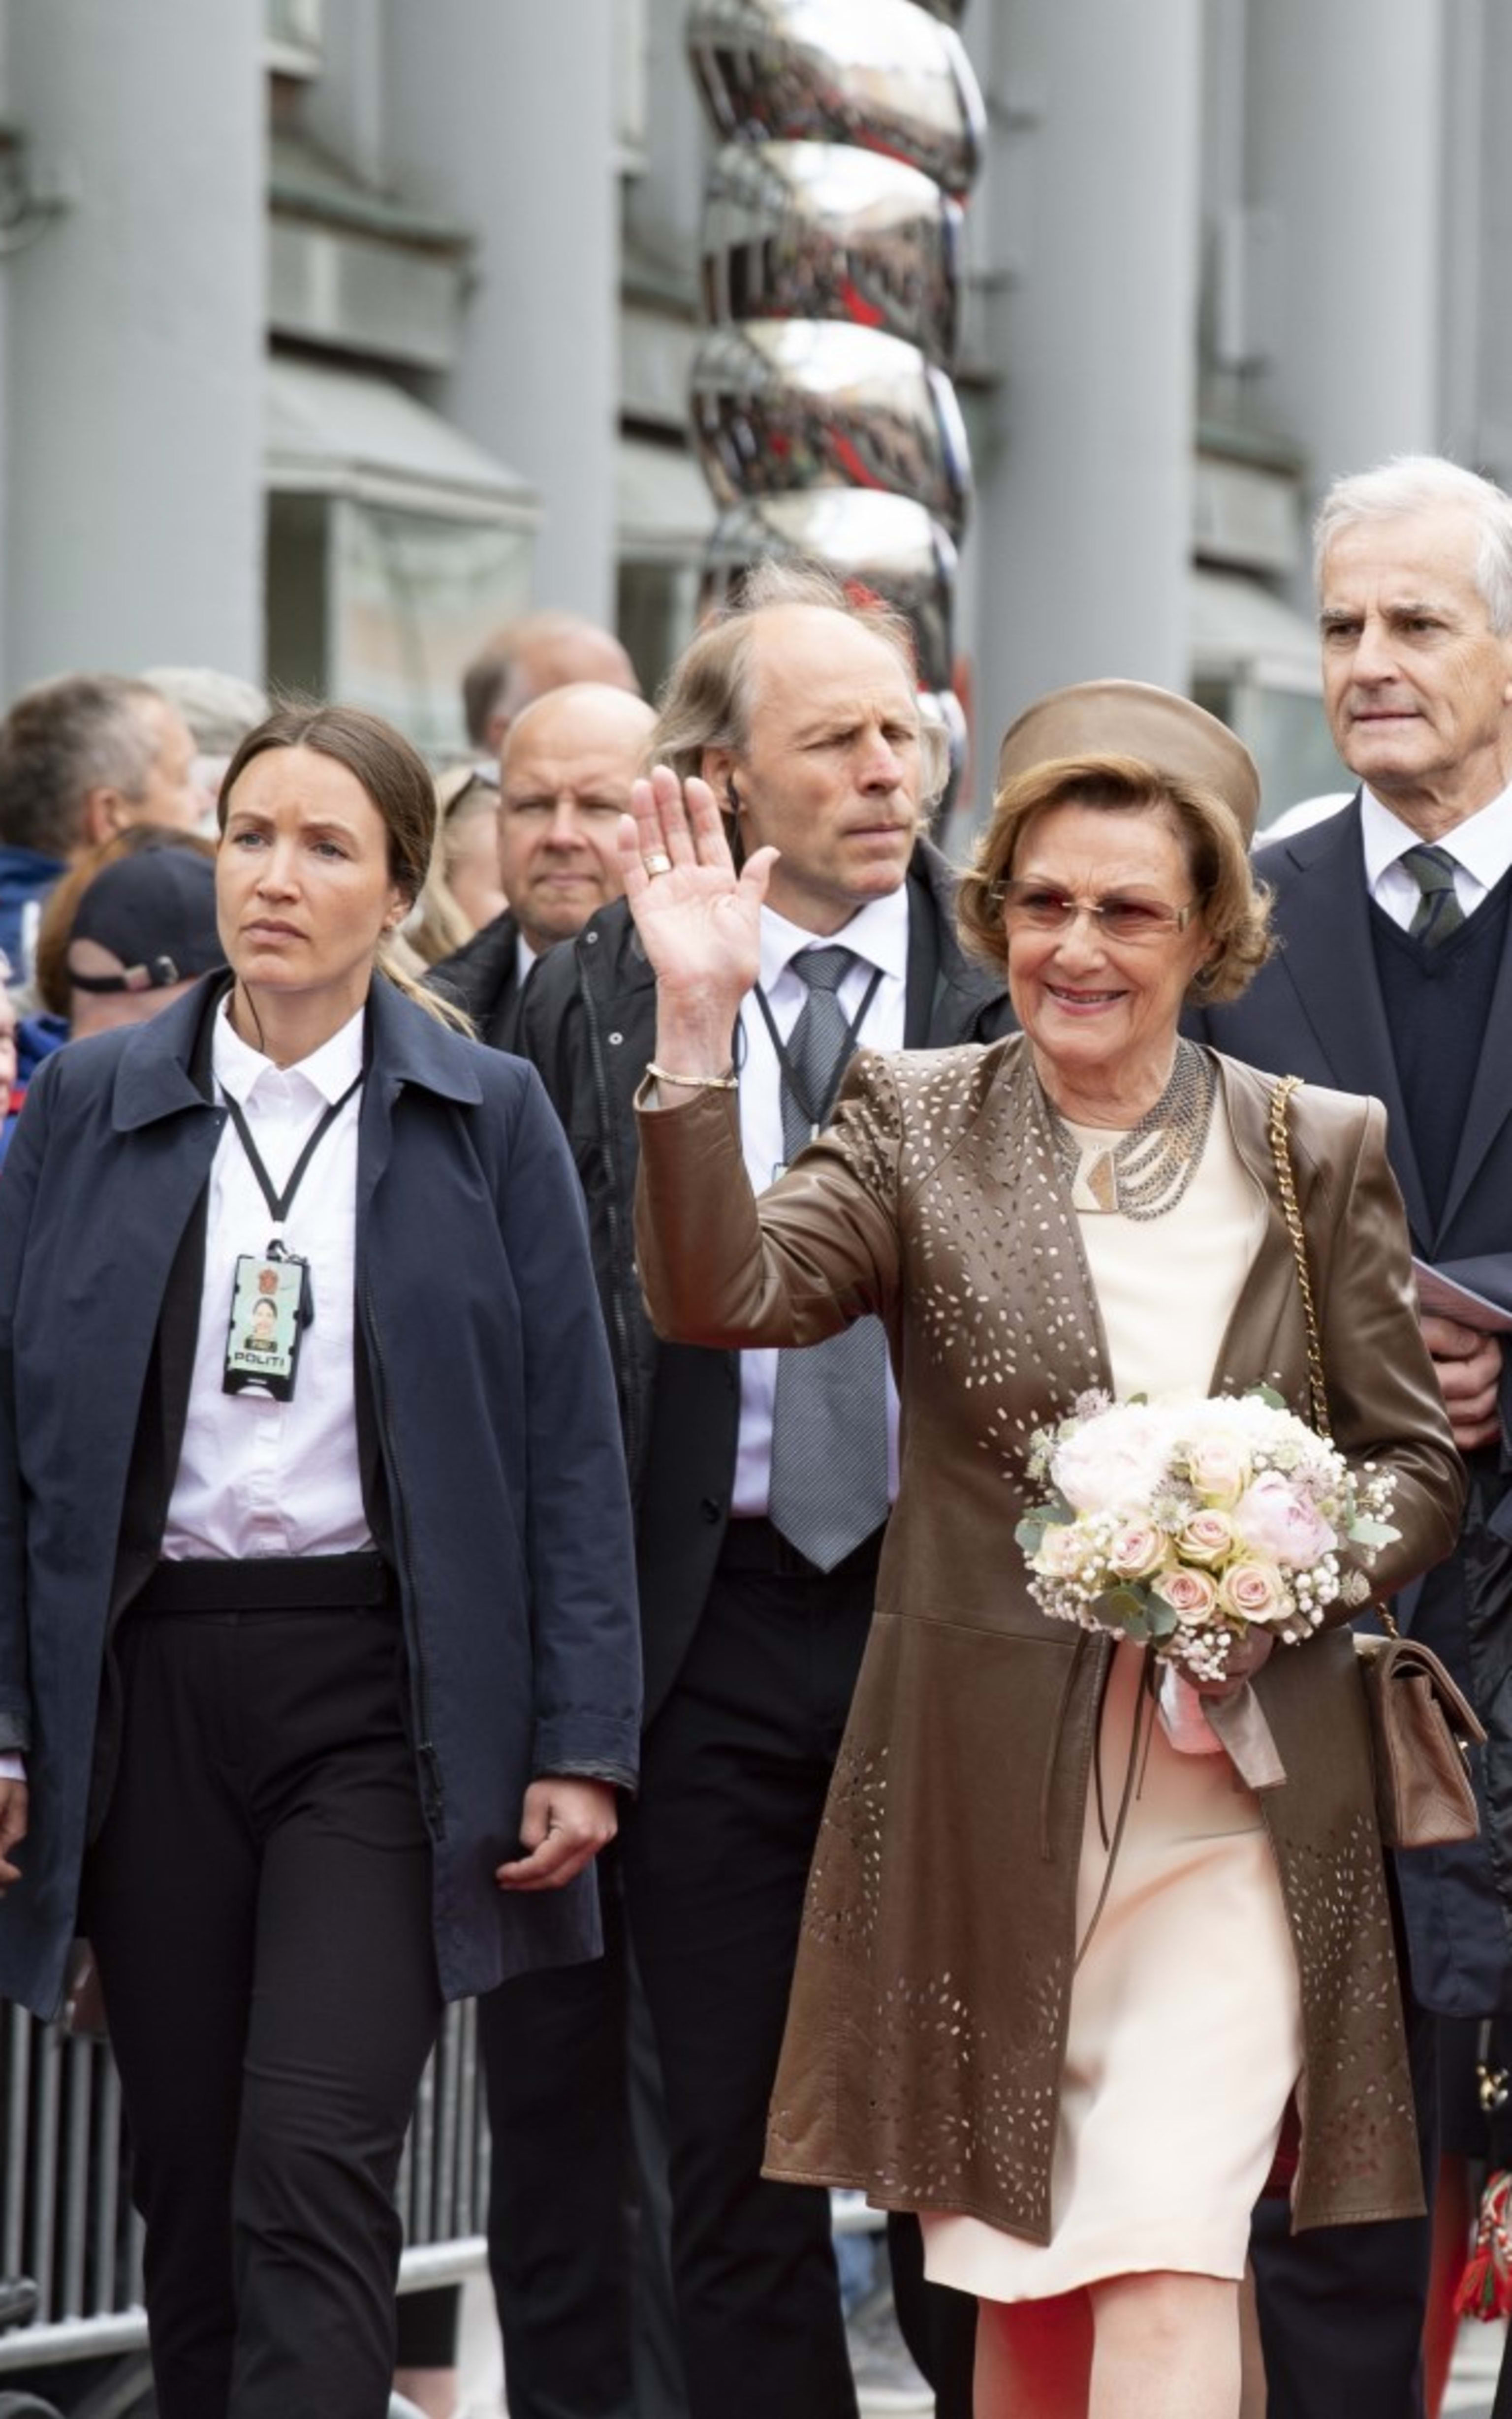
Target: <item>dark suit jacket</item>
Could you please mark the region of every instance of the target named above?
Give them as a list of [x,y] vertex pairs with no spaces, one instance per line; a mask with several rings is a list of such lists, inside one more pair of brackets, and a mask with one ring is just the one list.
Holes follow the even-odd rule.
[[517,921],[507,909],[483,928],[463,948],[431,969],[427,985],[460,1008],[471,1017],[479,1039],[494,1049],[514,1051],[517,1047],[523,986],[518,981]]
[[[1486,1031],[1463,1037],[1477,1061],[1470,1102],[1438,1218],[1434,1219],[1410,1132],[1377,972],[1357,796],[1348,809],[1258,851],[1256,868],[1274,892],[1273,919],[1282,945],[1242,998],[1194,1021],[1204,1039],[1261,1069],[1381,1099],[1388,1113],[1388,1155],[1405,1201],[1414,1253],[1437,1266],[1462,1267],[1474,1288],[1512,1302],[1512,945],[1504,951]],[[1476,2013],[1512,1951],[1504,1912],[1512,1908],[1512,1463],[1504,1449],[1473,1456],[1471,1499],[1459,1555],[1397,1606],[1468,1681],[1492,1733],[1487,1763],[1491,1813],[1486,1833],[1504,1914],[1489,1905],[1486,1858],[1480,1851],[1418,1852],[1403,1860],[1402,1878],[1412,1936],[1414,1979],[1427,2001],[1449,2012]],[[1512,1395],[1504,1388],[1504,1422]]]
[[[532,972],[518,1045],[538,1068],[565,1127],[588,1201],[592,1244],[617,1371],[638,1519],[638,1554],[648,1722],[670,1689],[698,1625],[728,1520],[738,1436],[739,1385],[736,1355],[656,1342],[646,1317],[634,1259],[631,1217],[638,1148],[632,1102],[655,1046],[655,979],[623,901],[599,912],[572,944],[553,952]],[[910,1049],[995,1040],[1012,1025],[1001,978],[964,955],[953,926],[954,875],[940,854],[925,841],[916,851],[909,876],[910,934],[904,1037]]]

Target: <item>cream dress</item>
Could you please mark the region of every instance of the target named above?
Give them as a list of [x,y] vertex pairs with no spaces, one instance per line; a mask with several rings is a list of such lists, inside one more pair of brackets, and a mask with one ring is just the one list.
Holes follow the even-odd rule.
[[[1303,2056],[1299,1980],[1276,1871],[1256,1796],[1241,1785],[1226,1754],[1182,1755],[1172,1747],[1145,1700],[1148,1760],[1129,1809],[1108,1893],[1073,1981],[1053,2170],[1051,2243],[1037,2247],[969,2215],[923,2215],[929,2278],[999,2302],[1052,2297],[1119,2273],[1172,2270],[1238,2279],[1243,2273],[1253,2207],[1266,2178]],[[1136,1223],[1098,1210],[1085,1177],[1117,1135],[1072,1127],[1084,1153],[1072,1196],[1103,1321],[1117,1394],[1211,1389],[1225,1333],[1264,1231],[1265,1202],[1231,1140],[1220,1088],[1202,1158],[1183,1199],[1157,1220]],[[1144,1649],[1125,1644],[1116,1649],[1099,1731],[1100,1792],[1089,1788],[1078,1884],[1078,1939],[1084,1941],[1103,1887],[1139,1703]]]

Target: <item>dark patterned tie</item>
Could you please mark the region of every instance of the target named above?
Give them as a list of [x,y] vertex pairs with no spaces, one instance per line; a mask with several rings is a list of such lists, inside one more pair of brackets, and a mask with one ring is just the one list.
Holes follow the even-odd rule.
[[[834,1568],[885,1520],[889,1510],[885,1334],[880,1320],[867,1317],[821,1345],[779,1354],[771,1442],[769,1516],[773,1524],[795,1548],[825,1572]],[[805,1097],[798,1101],[784,1075],[781,1090],[785,1156],[791,1161],[813,1138],[810,1116],[825,1117],[852,1046],[837,990],[856,959],[848,948],[833,946],[803,950],[789,963],[810,991],[787,1047]]]
[[1448,851],[1437,845],[1420,844],[1403,852],[1399,861],[1415,881],[1422,894],[1409,928],[1411,937],[1421,939],[1428,948],[1435,948],[1462,926],[1466,919],[1455,889],[1456,860]]

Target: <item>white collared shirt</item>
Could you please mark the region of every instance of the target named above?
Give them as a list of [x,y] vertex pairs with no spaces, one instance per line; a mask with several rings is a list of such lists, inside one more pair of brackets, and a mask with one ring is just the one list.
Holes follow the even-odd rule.
[[[1471,915],[1512,866],[1512,788],[1448,831],[1437,844],[1455,858],[1455,895],[1465,917]],[[1401,930],[1409,928],[1424,896],[1419,886],[1400,860],[1406,850],[1422,844],[1422,838],[1365,787],[1362,791],[1362,832],[1366,885],[1372,898]]]
[[[791,960],[805,948],[842,945],[857,956],[837,991],[838,1003],[848,1021],[859,1010],[874,970],[882,975],[858,1037],[858,1047],[895,1051],[903,1047],[909,930],[907,883],[864,907],[838,932],[821,937],[764,907],[761,917],[759,981],[779,1033],[786,1043],[810,995],[808,986],[791,968]],[[780,1064],[754,992],[741,1006],[739,1103],[743,1153],[750,1182],[758,1194],[767,1188],[785,1159]],[[735,1517],[764,1517],[768,1509],[771,1429],[779,1357],[776,1350],[747,1350],[740,1354],[740,1407],[737,1456],[732,1511]],[[896,1495],[898,1401],[890,1372],[887,1379],[890,1490]]]
[[[365,1550],[372,1543],[363,1501],[353,1383],[355,1234],[359,1089],[319,1142],[282,1230],[275,1224],[236,1131],[228,1118],[212,1162],[208,1184],[204,1286],[185,1432],[162,1549],[165,1559],[317,1555]],[[275,1189],[282,1190],[319,1117],[347,1092],[362,1071],[365,1018],[361,1010],[310,1057],[284,1070],[239,1039],[222,1009],[214,1018],[212,1066],[218,1093],[237,1100]],[[289,1249],[309,1261],[316,1316],[302,1335],[293,1400],[284,1404],[253,1390],[227,1395],[222,1385],[237,1256],[265,1255],[270,1239],[281,1231]]]
[[526,940],[522,932],[517,932],[516,964],[516,975],[517,988],[522,992],[529,975],[540,953],[536,952]]

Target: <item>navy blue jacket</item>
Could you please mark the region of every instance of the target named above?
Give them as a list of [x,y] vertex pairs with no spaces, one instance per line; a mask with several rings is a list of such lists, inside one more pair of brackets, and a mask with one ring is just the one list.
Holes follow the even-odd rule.
[[[578,1184],[560,1129],[532,1070],[445,1030],[380,978],[373,985],[359,1143],[356,1254],[359,1330],[367,1354],[400,1577],[422,1791],[434,1847],[435,1935],[441,1985],[449,1998],[486,1991],[517,1971],[591,1957],[601,1944],[592,1873],[553,1893],[501,1894],[492,1873],[517,1847],[521,1797],[532,1777],[573,1772],[634,1783],[640,1688],[630,1521],[618,1416]],[[213,976],[147,1025],[69,1046],[38,1071],[0,1184],[0,1745],[26,1749],[32,1805],[23,1879],[0,1904],[0,1995],[53,2014],[75,1923],[109,1607],[137,1415],[169,1272],[204,1188],[224,1119],[188,1072]]]

